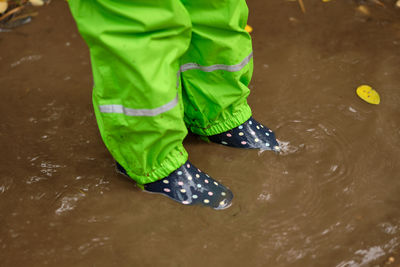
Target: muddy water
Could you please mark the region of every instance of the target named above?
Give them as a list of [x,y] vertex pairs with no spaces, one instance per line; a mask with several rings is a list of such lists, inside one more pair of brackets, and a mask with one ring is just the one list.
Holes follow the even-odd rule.
[[[400,12],[390,7],[369,6],[370,16],[355,12],[355,2],[333,1],[327,3],[306,1],[306,13],[302,14],[295,1],[248,1],[251,13],[249,22],[254,28],[255,73],[249,100],[255,117],[275,130],[284,150],[279,156],[269,152],[243,151],[205,143],[190,135],[185,142],[191,161],[231,188],[235,195],[233,207],[223,211],[214,211],[207,208],[183,206],[161,197],[143,193],[130,181],[114,173],[113,162],[100,139],[91,106],[91,76],[88,52],[77,32],[64,1],[54,1],[50,6],[41,8],[39,16],[30,24],[0,35],[1,160],[0,175],[0,266],[338,266],[400,266],[400,74]],[[376,107],[357,99],[354,88],[365,83],[373,86],[381,93],[382,103]]]

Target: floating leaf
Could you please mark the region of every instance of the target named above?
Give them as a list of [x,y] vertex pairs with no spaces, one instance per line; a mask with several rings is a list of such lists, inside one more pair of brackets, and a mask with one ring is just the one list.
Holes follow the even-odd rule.
[[373,90],[371,86],[366,85],[362,85],[357,88],[356,92],[359,97],[365,101],[371,104],[376,104],[376,105],[380,103],[380,97],[377,91]]
[[357,11],[364,15],[369,16],[370,14],[370,12],[367,6],[363,5],[361,5],[357,7]]
[[8,4],[7,1],[2,1],[0,0],[0,13],[4,13],[7,9],[8,8]]
[[250,25],[246,25],[245,30],[249,33],[250,33],[254,30],[253,29]]
[[30,3],[34,6],[42,6],[44,3],[44,1],[42,0],[29,0]]

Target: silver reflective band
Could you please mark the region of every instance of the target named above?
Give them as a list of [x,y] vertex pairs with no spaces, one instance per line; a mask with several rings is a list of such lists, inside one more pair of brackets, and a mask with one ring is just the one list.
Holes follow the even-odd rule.
[[124,114],[128,116],[156,116],[160,114],[170,110],[175,107],[178,103],[178,94],[173,100],[162,106],[157,108],[151,109],[137,109],[127,108],[121,105],[114,105],[116,104],[108,105],[101,105],[99,106],[100,112],[105,113],[115,113]]
[[235,72],[240,70],[246,66],[250,61],[253,56],[253,52],[251,52],[243,61],[238,64],[234,65],[229,65],[219,64],[208,66],[202,66],[196,63],[188,63],[181,66],[179,72],[184,72],[188,70],[194,69],[198,69],[203,71],[206,72],[211,72],[217,70],[223,70],[231,72]]

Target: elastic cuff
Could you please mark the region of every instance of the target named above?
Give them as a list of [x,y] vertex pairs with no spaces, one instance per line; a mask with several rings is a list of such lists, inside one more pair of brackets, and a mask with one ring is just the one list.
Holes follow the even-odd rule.
[[151,183],[164,178],[184,164],[188,160],[188,155],[183,145],[178,145],[180,146],[175,147],[161,163],[160,165],[155,167],[152,171],[143,175],[138,175],[134,173],[130,170],[126,169],[127,175],[137,182],[139,186],[149,183]]
[[236,127],[240,125],[246,121],[250,118],[252,114],[251,109],[247,103],[248,102],[244,102],[241,106],[238,107],[234,113],[230,114],[224,114],[218,122],[217,120],[214,124],[210,124],[207,128],[202,128],[195,126],[188,126],[193,133],[204,136],[209,136],[218,134],[227,131]]

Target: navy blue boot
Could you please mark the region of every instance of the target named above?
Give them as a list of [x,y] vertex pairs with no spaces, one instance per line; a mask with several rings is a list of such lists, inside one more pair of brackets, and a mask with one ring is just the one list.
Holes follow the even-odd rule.
[[280,151],[279,145],[275,137],[275,134],[269,129],[255,120],[251,116],[248,120],[241,125],[228,131],[216,135],[208,136],[206,137],[212,142],[228,146],[239,148],[257,149],[268,150],[272,150],[276,152]]
[[[231,204],[233,196],[232,192],[227,188],[210,177],[195,167],[188,160],[186,163],[166,177],[153,183],[144,184],[144,190],[149,192],[162,194],[182,204],[189,205],[200,204],[208,206],[218,210],[228,208]],[[117,163],[117,170],[122,174],[127,175],[123,167]]]

